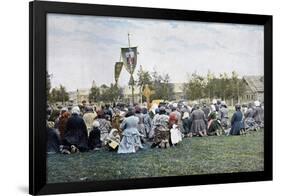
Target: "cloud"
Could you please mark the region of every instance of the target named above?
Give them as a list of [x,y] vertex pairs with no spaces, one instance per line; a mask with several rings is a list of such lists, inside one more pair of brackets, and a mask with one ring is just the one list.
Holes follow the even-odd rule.
[[[89,88],[93,79],[98,84],[108,84],[114,82],[114,63],[120,59],[120,47],[124,47],[128,46],[128,39],[127,34],[131,33],[131,46],[138,46],[139,55],[138,58],[138,65],[142,65],[144,69],[152,72],[154,68],[163,73],[169,73],[170,77],[173,82],[184,82],[186,78],[186,73],[193,73],[196,69],[198,73],[205,74],[210,70],[215,73],[237,71],[240,75],[263,74],[263,26],[255,25],[245,25],[214,23],[161,20],[140,19],[109,17],[85,16],[61,14],[48,14],[47,20],[48,30],[47,47],[48,57],[47,61],[48,71],[54,75],[51,81],[53,86],[64,85],[70,90],[74,90],[78,88]],[[124,69],[120,76],[120,83],[125,86],[128,82],[129,76]]]

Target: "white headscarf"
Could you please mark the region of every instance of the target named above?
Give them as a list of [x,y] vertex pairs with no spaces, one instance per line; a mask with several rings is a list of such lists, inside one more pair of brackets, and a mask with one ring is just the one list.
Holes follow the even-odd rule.
[[79,116],[80,112],[80,108],[78,106],[74,106],[71,111],[72,114],[78,114]]
[[189,118],[189,113],[188,112],[184,112],[184,114],[182,118],[182,119]]
[[258,100],[254,102],[255,106],[258,107],[260,106],[260,102]]
[[95,120],[93,123],[93,127],[99,127],[100,125],[99,121]]

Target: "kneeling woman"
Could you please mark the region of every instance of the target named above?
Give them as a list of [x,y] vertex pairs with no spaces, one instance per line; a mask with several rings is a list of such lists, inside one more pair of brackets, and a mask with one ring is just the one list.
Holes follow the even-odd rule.
[[233,115],[231,121],[231,129],[229,134],[232,135],[240,135],[240,132],[243,127],[243,121],[242,123],[243,116],[242,112],[239,110],[241,109],[240,105],[236,105],[235,107],[236,111]]
[[80,110],[78,106],[74,106],[72,110],[72,115],[68,120],[66,126],[66,128],[63,141],[63,145],[69,150],[71,150],[72,153],[79,152],[79,151],[83,152],[88,150],[88,137],[87,128],[85,123],[83,119],[79,116],[80,112]]
[[88,144],[90,149],[93,150],[98,150],[102,147],[102,143],[100,139],[101,131],[99,127],[100,127],[100,125],[98,121],[96,119],[93,123],[93,127],[89,135],[89,139]]
[[139,148],[143,148],[142,144],[141,143],[141,139],[140,139],[142,135],[139,133],[138,128],[138,121],[139,121],[138,117],[134,116],[134,112],[133,109],[127,113],[126,118],[125,118],[120,126],[120,127],[123,131],[122,134],[123,136],[120,144],[118,149],[118,153],[135,153]]

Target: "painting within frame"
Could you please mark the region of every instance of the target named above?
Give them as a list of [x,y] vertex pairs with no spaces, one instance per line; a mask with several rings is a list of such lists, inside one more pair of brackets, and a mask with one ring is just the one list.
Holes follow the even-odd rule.
[[[45,194],[163,187],[268,180],[272,180],[272,16],[162,9],[34,1],[30,3],[30,194]],[[235,137],[234,118],[237,107],[249,109],[247,115],[243,114],[243,126]],[[132,143],[126,132],[135,119],[137,123],[136,128],[138,137],[134,137],[133,148],[128,147]],[[252,109],[255,114],[259,107],[263,109],[259,116],[263,115],[262,123],[257,120],[246,118]],[[204,115],[204,125],[197,123],[196,119],[205,106],[211,110]],[[119,142],[108,140],[110,133],[114,128],[120,138]],[[214,129],[213,135],[209,128],[214,122],[223,127],[220,132]],[[158,125],[152,121],[166,122],[167,132],[161,127],[152,133]],[[73,131],[78,120],[82,120],[81,132]],[[152,124],[148,132],[145,128],[145,118]],[[66,113],[68,118],[65,124],[61,124]],[[191,123],[183,124],[188,118]],[[224,112],[227,107],[227,119]],[[110,128],[104,129],[108,123]],[[157,114],[163,118],[157,119]],[[155,137],[159,133],[161,138]]]

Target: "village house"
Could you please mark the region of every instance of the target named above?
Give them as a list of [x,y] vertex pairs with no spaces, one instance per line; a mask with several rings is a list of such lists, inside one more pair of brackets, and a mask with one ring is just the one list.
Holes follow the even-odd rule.
[[240,101],[241,102],[249,102],[253,101],[258,100],[262,102],[264,101],[264,76],[244,76],[243,78],[243,82],[245,82],[246,86],[246,88],[245,93],[241,96]]

